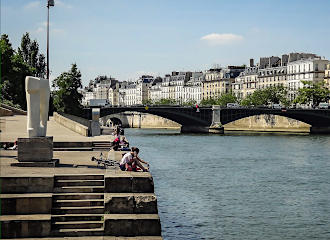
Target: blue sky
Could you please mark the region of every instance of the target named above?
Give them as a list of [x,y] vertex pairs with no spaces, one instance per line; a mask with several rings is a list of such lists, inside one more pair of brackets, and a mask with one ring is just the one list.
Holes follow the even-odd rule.
[[[291,52],[311,52],[330,59],[330,0],[324,0],[221,0],[123,0],[55,0],[55,7],[51,8],[50,22],[50,59],[51,79],[57,77],[60,73],[69,69],[71,63],[75,62],[82,73],[83,84],[99,75],[112,76],[120,80],[135,79],[140,75],[146,73],[162,76],[174,70],[181,71],[197,71],[204,70],[218,63],[222,66],[248,64],[249,58],[257,59],[262,56],[275,56]],[[7,33],[13,45],[16,49],[24,32],[29,32],[32,39],[37,39],[43,52],[46,53],[46,19],[47,15],[46,0],[1,0],[1,33]]]

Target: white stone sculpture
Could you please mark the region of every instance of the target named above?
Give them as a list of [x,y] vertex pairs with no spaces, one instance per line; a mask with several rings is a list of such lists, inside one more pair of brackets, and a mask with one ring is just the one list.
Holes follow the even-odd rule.
[[49,80],[47,79],[40,78],[29,76],[27,76],[25,80],[26,95],[27,103],[27,130],[29,138],[34,137],[45,137],[46,135],[48,115],[49,103],[50,93]]

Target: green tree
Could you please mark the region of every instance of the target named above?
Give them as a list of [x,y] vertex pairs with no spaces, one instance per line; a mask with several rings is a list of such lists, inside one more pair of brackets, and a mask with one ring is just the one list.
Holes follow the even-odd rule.
[[35,40],[31,42],[28,32],[22,36],[21,47],[20,49],[19,47],[17,52],[13,49],[9,39],[8,35],[4,34],[1,37],[0,43],[1,57],[1,84],[0,82],[1,91],[0,100],[7,103],[26,110],[25,76],[35,76],[44,77],[45,71],[45,59],[43,54],[39,54],[39,48],[38,44]]
[[143,100],[142,103],[144,105],[149,105],[153,104],[152,100],[150,99],[146,99],[148,100]]
[[286,106],[289,105],[289,100],[288,102],[287,95],[288,93],[287,88],[282,85],[278,85],[280,86],[272,86],[265,89],[265,94],[268,102],[271,103],[279,104],[280,103]]
[[197,102],[195,101],[197,100],[193,100],[191,99],[187,101],[182,104],[184,106],[195,106]]
[[45,77],[46,72],[46,68],[45,57],[43,54],[39,53],[39,45],[36,40],[31,41],[29,34],[30,33],[25,33],[22,38],[21,41],[21,45],[18,49],[18,53],[22,58],[25,63],[30,66],[34,76],[41,77]]
[[13,85],[10,80],[12,78],[13,74],[13,65],[12,61],[14,54],[15,53],[9,40],[9,39],[8,35],[4,34],[1,37],[0,42],[1,64],[1,77],[0,88],[1,86],[0,97],[1,101],[3,102],[4,100],[11,101],[12,94],[10,93],[13,93],[14,89],[12,89]]
[[25,63],[22,57],[13,50],[10,42],[8,37],[9,36],[5,34],[1,36],[1,71],[2,69],[1,78],[1,101],[8,103],[12,105],[18,106],[23,109],[26,109],[25,79],[26,75],[33,75],[33,71],[29,65]]
[[217,105],[217,100],[214,98],[211,97],[207,99],[203,99],[200,103],[201,106],[204,106]]
[[303,88],[298,89],[298,94],[294,102],[302,104],[311,103],[315,106],[318,106],[320,102],[325,102],[329,100],[330,98],[330,90],[323,85],[325,84],[321,82],[317,83],[306,81],[302,81],[303,85],[304,85]]
[[79,88],[82,88],[81,77],[81,73],[78,69],[76,64],[74,63],[71,68],[68,72],[64,72],[58,77],[54,80],[52,85],[56,90],[52,93],[54,106],[57,111],[75,115],[80,115],[82,107],[81,103],[82,95],[78,91]]
[[222,106],[227,106],[228,103],[236,103],[237,101],[237,97],[231,93],[224,93],[226,94],[222,94],[216,101],[216,104]]
[[170,99],[171,98],[167,99],[160,99],[160,100],[155,102],[156,105],[172,105],[176,104],[176,101],[174,99]]
[[254,106],[267,105],[271,103],[279,104],[280,103],[286,106],[290,104],[287,98],[287,88],[281,85],[277,86],[273,86],[263,89],[258,89],[241,101],[241,105],[245,106],[249,106],[254,105]]

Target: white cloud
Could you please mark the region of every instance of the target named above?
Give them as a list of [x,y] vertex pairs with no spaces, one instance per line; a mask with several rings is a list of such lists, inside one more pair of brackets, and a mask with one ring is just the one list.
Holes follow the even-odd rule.
[[41,2],[39,1],[33,1],[31,2],[30,2],[24,6],[24,9],[32,9],[37,8],[41,6]]
[[[36,33],[37,33],[37,34],[46,32],[47,30],[47,22],[45,21],[46,22],[41,22],[37,25],[39,25],[36,30],[32,31]],[[51,34],[55,34],[56,35],[65,33],[65,30],[60,28],[56,28],[52,27],[52,23],[49,23],[50,27],[50,30]]]
[[201,37],[201,40],[206,42],[211,45],[223,45],[230,44],[242,41],[243,40],[243,36],[238,35],[230,33],[226,33],[220,34],[216,33],[212,33]]
[[72,5],[65,3],[59,0],[55,0],[55,6],[57,6],[70,9],[73,8]]

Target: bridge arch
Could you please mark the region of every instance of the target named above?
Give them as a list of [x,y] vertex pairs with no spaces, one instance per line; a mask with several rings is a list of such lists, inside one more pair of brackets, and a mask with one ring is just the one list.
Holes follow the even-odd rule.
[[303,122],[312,126],[330,126],[330,110],[314,110],[292,109],[247,109],[241,108],[243,109],[231,109],[227,108],[225,109],[221,109],[220,120],[222,124],[226,124],[243,118],[258,115],[277,115],[282,116]]
[[211,109],[205,109],[200,112],[196,112],[196,109],[189,107],[183,108],[185,107],[152,107],[148,108],[142,107],[114,107],[110,108],[101,108],[100,113],[100,117],[104,117],[109,115],[121,113],[129,111],[130,112],[136,112],[147,113],[165,118],[177,123],[183,126],[210,126],[212,122],[212,114]]
[[311,125],[298,120],[283,116],[279,115],[269,114],[262,114],[260,115],[255,115],[247,117],[242,118],[228,123],[223,125],[224,130],[231,131],[256,131],[265,132],[269,131],[274,132],[304,132],[309,133]]

